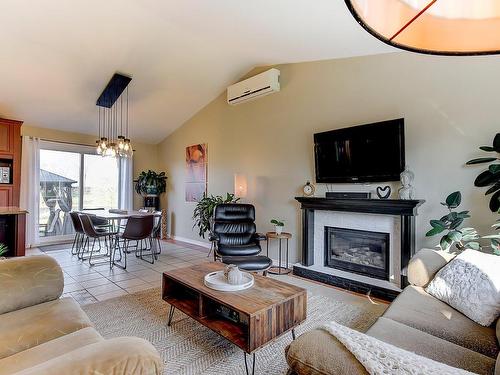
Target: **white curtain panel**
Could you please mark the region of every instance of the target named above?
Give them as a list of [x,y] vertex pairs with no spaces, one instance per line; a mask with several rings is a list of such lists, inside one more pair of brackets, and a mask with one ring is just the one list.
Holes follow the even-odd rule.
[[119,209],[126,210],[133,210],[133,157],[118,157],[119,172],[120,177],[119,182]]
[[31,247],[39,244],[39,223],[38,221],[40,189],[40,142],[38,138],[23,136],[22,141],[21,177],[20,192],[20,207],[25,209],[29,212],[26,217],[26,247]]

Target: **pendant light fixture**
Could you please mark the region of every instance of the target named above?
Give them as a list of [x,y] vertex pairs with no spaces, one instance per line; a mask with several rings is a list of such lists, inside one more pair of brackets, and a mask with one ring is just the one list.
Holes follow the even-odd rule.
[[483,55],[500,53],[500,1],[496,0],[345,0],[350,11],[360,25],[373,35],[384,42],[395,47],[416,52],[440,55]]
[[98,139],[96,142],[96,153],[105,157],[131,157],[133,154],[133,150],[129,136],[129,105],[128,88],[131,78],[117,73],[115,73],[99,97],[96,103],[98,107]]

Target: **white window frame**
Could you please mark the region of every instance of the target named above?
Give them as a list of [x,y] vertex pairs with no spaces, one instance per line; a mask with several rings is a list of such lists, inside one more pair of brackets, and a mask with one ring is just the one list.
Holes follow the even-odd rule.
[[[54,141],[40,140],[40,150],[46,150],[68,152],[76,153],[80,154],[80,168],[79,172],[80,186],[80,192],[79,197],[78,208],[86,209],[83,207],[84,187],[84,154],[96,155],[96,149],[91,146],[82,145],[71,143],[67,143]],[[68,235],[61,235],[54,239],[53,237],[39,237],[40,244],[46,245],[52,243],[59,243],[73,240],[74,236],[72,233]],[[121,174],[122,172],[117,159],[118,179],[118,194],[116,198],[116,207],[119,206],[121,192],[120,187]],[[39,215],[40,208],[38,207],[37,215]]]

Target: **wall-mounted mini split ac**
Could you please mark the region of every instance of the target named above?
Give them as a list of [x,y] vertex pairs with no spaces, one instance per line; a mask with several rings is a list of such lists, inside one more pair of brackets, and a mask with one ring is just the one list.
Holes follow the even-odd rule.
[[227,89],[227,102],[232,105],[240,104],[249,101],[280,91],[280,81],[279,83],[280,71],[277,69],[273,68],[230,86]]

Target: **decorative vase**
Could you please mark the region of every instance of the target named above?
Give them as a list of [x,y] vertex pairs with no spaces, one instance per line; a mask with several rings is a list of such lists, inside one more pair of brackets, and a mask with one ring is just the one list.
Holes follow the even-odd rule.
[[275,226],[275,231],[277,235],[281,235],[281,234],[283,230],[284,226]]
[[224,274],[229,284],[234,285],[238,285],[242,284],[243,278],[243,274],[236,265],[234,265],[230,264],[225,267]]

